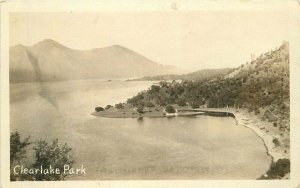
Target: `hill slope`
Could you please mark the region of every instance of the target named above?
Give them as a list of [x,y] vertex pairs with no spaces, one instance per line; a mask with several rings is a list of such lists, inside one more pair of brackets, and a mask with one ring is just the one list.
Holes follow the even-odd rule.
[[141,78],[135,79],[133,80],[136,81],[154,81],[181,80],[200,80],[207,79],[211,78],[222,77],[230,73],[230,72],[234,70],[231,68],[223,68],[219,69],[204,69],[186,74],[179,75],[173,74],[164,75],[152,76],[146,76]]
[[289,48],[288,43],[284,43],[280,47],[273,51],[269,51],[246,65],[242,65],[226,76],[222,78],[193,81],[173,82],[172,83],[162,82],[158,85],[154,85],[146,91],[140,93],[132,98],[128,99],[127,103],[136,106],[150,106],[157,105],[164,106],[168,104],[177,104],[181,106],[190,105],[195,108],[202,106],[220,108],[227,107],[246,108],[250,112],[254,111],[256,115],[261,113],[262,119],[272,122],[280,129],[289,131],[289,102],[290,98],[289,89]]
[[104,79],[114,79],[131,78],[145,76],[151,76],[163,74],[179,74],[184,73],[184,70],[173,66],[158,64],[135,52],[119,45],[115,45],[103,48],[99,48],[85,51],[81,51],[68,48],[50,39],[47,39],[29,47],[21,45],[17,45],[10,48],[10,82],[44,81],[63,80],[72,79],[91,79],[95,78]]

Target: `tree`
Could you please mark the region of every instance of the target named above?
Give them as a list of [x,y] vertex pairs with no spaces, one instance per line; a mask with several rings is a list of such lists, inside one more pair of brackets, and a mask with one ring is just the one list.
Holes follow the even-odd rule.
[[170,105],[168,105],[167,107],[166,105],[165,111],[168,113],[175,113],[176,111],[174,107]]
[[118,109],[123,109],[124,107],[123,103],[117,103],[119,104],[115,104],[115,107]]
[[199,102],[193,102],[191,105],[191,106],[193,109],[198,108],[200,107]]
[[20,135],[17,131],[15,133],[11,133],[10,138],[10,163],[15,162],[15,161],[18,162],[25,157],[26,151],[26,147],[31,144],[29,141],[30,137],[25,138],[23,141],[21,141],[20,136]]
[[186,106],[186,101],[183,99],[179,99],[175,102],[180,106]]
[[146,102],[145,106],[148,107],[155,107],[155,105],[151,102]]
[[102,107],[96,107],[95,110],[97,112],[104,111],[104,108]]
[[62,145],[58,143],[58,139],[54,139],[50,144],[48,143],[44,140],[40,140],[36,142],[33,148],[35,152],[35,154],[36,160],[32,166],[35,168],[40,168],[41,166],[48,167],[51,165],[54,169],[59,168],[61,173],[57,174],[55,173],[50,175],[48,174],[36,174],[35,176],[35,180],[43,181],[47,181],[64,180],[64,178],[68,175],[64,173],[63,174],[64,169],[64,165],[69,165],[71,169],[71,167],[74,162],[74,161],[70,152],[72,150],[66,143]]
[[270,168],[267,172],[267,176],[262,176],[258,179],[281,179],[286,174],[290,172],[290,160],[288,159],[279,159],[277,162],[273,163],[272,164]]
[[[68,174],[63,173],[64,169],[64,165],[69,165],[70,169],[74,161],[71,154],[71,148],[66,144],[59,144],[58,139],[53,140],[50,144],[46,140],[41,140],[34,142],[35,143],[30,142],[30,137],[28,137],[23,140],[21,140],[20,134],[17,132],[10,134],[10,177],[11,181],[37,180],[38,181],[54,181],[63,180]],[[27,174],[14,173],[15,167],[21,165],[22,165],[26,168],[31,169],[40,169],[42,165],[43,169],[49,169],[51,164],[51,168],[56,168],[60,169],[60,173],[46,174],[41,173]],[[30,150],[29,146],[33,143],[33,149],[35,156],[33,161],[26,157],[26,153]]]
[[141,114],[142,113],[144,112],[143,109],[144,111],[143,106],[142,108],[141,106],[137,108],[137,112]]
[[28,137],[23,140],[21,140],[20,135],[17,131],[15,133],[11,133],[10,138],[10,166],[11,168],[10,173],[10,177],[11,181],[16,181],[16,180],[24,178],[23,175],[14,175],[12,168],[16,165],[20,163],[21,161],[22,160],[26,158],[26,152],[27,147],[31,144],[29,141],[30,137]]
[[105,107],[105,110],[107,110],[111,108],[112,107],[114,106],[108,105]]
[[150,88],[150,92],[155,93],[159,92],[160,88],[160,86],[154,85],[153,84]]

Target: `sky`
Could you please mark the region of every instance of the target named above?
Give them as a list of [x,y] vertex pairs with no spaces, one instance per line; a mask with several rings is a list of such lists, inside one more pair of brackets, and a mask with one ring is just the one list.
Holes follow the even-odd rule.
[[229,11],[225,10],[213,11],[200,10],[202,11],[150,11],[146,12],[138,11],[101,12],[85,13],[64,12],[32,13],[28,12],[18,13],[11,13],[9,22],[10,46],[20,44],[29,46],[45,39],[52,39],[70,48],[81,50],[85,50],[104,47],[117,44],[129,48],[158,63],[178,66],[189,71],[211,68],[236,67],[250,60],[251,54],[259,55],[281,45],[282,41],[288,40],[289,30],[288,24],[289,16],[283,11],[260,11],[235,10]]

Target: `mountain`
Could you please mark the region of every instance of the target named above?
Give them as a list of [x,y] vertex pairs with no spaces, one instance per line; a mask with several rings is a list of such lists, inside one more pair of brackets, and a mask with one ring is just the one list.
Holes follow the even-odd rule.
[[153,76],[145,76],[141,78],[135,79],[132,81],[158,81],[177,80],[199,80],[208,79],[225,76],[227,75],[235,69],[231,68],[222,68],[220,69],[204,69],[186,74],[176,75],[178,74],[172,74]]
[[66,80],[73,79],[115,79],[134,78],[144,76],[151,76],[163,74],[181,74],[186,71],[174,66],[158,64],[132,50],[119,45],[115,45],[107,47],[83,51],[72,49],[62,45],[55,41],[50,39],[46,39],[32,46],[17,45],[10,48],[10,82],[21,82],[44,81]]

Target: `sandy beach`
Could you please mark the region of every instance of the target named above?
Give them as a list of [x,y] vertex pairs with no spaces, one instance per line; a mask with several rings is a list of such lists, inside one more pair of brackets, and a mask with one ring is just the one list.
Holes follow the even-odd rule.
[[[233,112],[235,116],[236,122],[237,120],[237,125],[244,126],[251,129],[252,130],[264,141],[267,152],[272,158],[274,163],[276,162],[280,159],[288,159],[290,158],[289,153],[289,132],[284,132],[277,129],[279,128],[274,127],[272,123],[260,120],[259,117],[249,113],[245,110],[244,110],[238,109],[240,110],[234,110]],[[279,145],[274,145],[276,144],[272,141],[276,138],[279,142]]]

